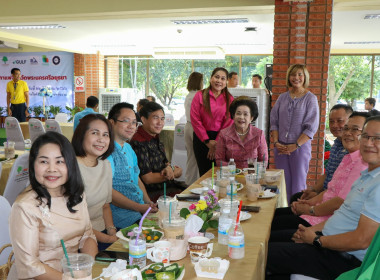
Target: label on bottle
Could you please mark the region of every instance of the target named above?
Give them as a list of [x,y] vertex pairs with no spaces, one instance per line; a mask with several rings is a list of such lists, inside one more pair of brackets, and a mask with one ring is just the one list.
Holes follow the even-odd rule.
[[131,245],[131,241],[129,244],[129,256],[133,258],[141,258],[146,256],[147,255],[146,250],[146,246],[145,244]]
[[231,225],[232,221],[231,219],[227,219],[225,220],[219,220],[219,222],[218,233],[223,235],[227,235],[228,233],[228,231]]
[[244,248],[245,244],[244,239],[244,235],[240,236],[229,236],[228,241],[228,247],[233,248]]

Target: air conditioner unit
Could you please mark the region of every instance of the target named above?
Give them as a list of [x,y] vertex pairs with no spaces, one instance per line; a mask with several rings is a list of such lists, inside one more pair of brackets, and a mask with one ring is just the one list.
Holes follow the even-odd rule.
[[154,49],[153,57],[159,59],[225,59],[225,54],[222,48],[218,47],[198,47],[188,48],[182,47],[172,48],[162,47],[158,47]]
[[8,48],[17,49],[19,48],[19,44],[18,43],[14,43],[10,42],[0,41],[0,48]]
[[251,124],[256,127],[264,131],[264,135],[266,136],[268,143],[269,137],[268,139],[269,133],[269,96],[264,89],[258,89],[232,88],[228,89],[234,98],[241,96],[246,96],[250,98],[255,101],[258,107],[258,111],[259,115],[257,119],[253,122]]
[[138,100],[140,95],[138,95],[137,89],[123,88],[99,88],[99,113],[103,114],[110,111],[110,110],[114,104],[122,102],[127,102],[133,104],[137,103]]

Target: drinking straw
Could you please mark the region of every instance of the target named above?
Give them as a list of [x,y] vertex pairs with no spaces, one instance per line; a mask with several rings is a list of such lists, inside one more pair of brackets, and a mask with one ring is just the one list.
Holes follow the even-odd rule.
[[172,206],[172,202],[170,202],[169,207],[169,223],[171,223],[171,218]]
[[222,166],[223,167],[222,163],[222,159],[220,162],[220,180],[222,177],[222,168],[223,170]]
[[[139,224],[139,231],[140,233],[142,229],[142,225],[145,218],[147,216],[151,209],[151,207],[149,207],[142,217]],[[136,237],[135,245],[139,244],[138,243],[139,235],[139,233]],[[130,256],[130,265],[133,264],[133,257]]]
[[238,224],[240,217],[241,210],[242,206],[242,202],[243,203],[241,199],[240,201],[239,208],[236,221],[235,232],[234,230],[234,235],[236,235],[236,229],[237,231]]
[[60,240],[61,244],[62,248],[63,248],[64,254],[66,258],[68,266],[70,270],[71,277],[74,278],[74,276],[71,266],[67,251],[64,243],[63,239]]
[[212,188],[214,185],[214,162],[212,162]]
[[256,179],[256,183],[257,185],[259,180],[259,176],[260,172],[259,174],[260,170],[260,166],[261,165],[257,164],[257,170]]
[[166,182],[164,182],[164,203],[166,206]]
[[230,212],[232,215],[233,205],[233,185],[232,182],[230,186],[231,188],[231,197],[230,195],[231,199],[230,197],[231,201],[231,208]]

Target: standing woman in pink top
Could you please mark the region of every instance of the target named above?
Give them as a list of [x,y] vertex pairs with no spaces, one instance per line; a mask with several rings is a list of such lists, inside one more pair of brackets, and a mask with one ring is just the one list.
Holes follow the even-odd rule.
[[209,87],[196,93],[192,102],[190,116],[194,131],[193,144],[194,151],[198,166],[200,177],[210,169],[215,158],[216,145],[217,143],[216,139],[220,130],[231,125],[233,122],[229,115],[229,107],[233,99],[227,88],[227,80],[228,72],[225,68],[219,67],[213,70],[210,81]]

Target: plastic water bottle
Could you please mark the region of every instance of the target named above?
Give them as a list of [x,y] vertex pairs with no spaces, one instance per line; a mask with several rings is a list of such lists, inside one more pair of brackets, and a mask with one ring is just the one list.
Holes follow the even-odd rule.
[[[132,265],[137,265],[141,268],[145,267],[146,265],[146,241],[144,235],[142,234],[142,230],[137,227],[133,229],[133,235],[130,239],[129,244],[129,264]],[[136,240],[137,238],[137,242],[136,244]]]
[[230,171],[230,175],[234,176],[236,171],[236,165],[233,158],[231,158],[228,164],[228,167]]
[[230,258],[233,259],[239,259],[244,258],[245,254],[245,244],[244,233],[242,228],[239,222],[234,221],[231,226],[228,232],[228,253]]
[[230,209],[226,208],[222,209],[221,210],[221,216],[219,217],[218,232],[218,242],[219,244],[228,245],[228,231],[231,226],[233,220],[232,219],[230,216]]
[[208,194],[209,188],[208,187],[204,187],[203,186],[202,191],[200,195],[200,200],[202,200],[206,201],[205,197],[209,195]]

